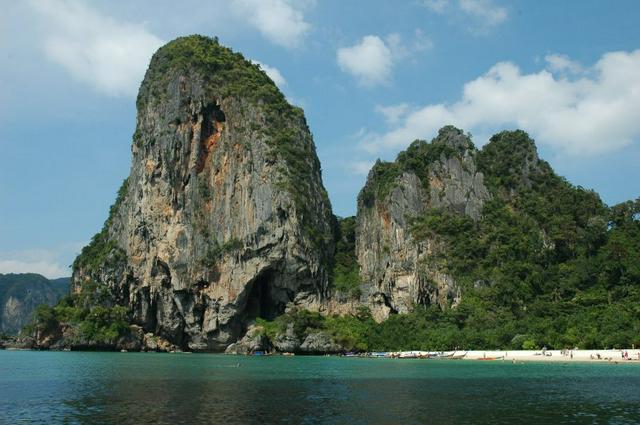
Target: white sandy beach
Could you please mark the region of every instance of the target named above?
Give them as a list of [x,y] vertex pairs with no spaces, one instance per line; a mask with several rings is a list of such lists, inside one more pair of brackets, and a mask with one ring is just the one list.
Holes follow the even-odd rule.
[[[612,349],[610,350],[564,350],[546,350],[543,356],[542,350],[523,350],[501,351],[466,351],[466,355],[462,358],[466,360],[495,359],[498,361],[510,361],[514,362],[525,361],[554,362],[600,362],[633,363],[640,364],[640,349]],[[460,355],[465,353],[465,351],[456,351],[455,356]],[[628,353],[628,359],[622,357],[625,352]]]

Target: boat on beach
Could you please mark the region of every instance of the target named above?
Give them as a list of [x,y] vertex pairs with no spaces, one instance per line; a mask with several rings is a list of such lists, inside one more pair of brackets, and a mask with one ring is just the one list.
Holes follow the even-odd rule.
[[414,358],[426,359],[431,357],[431,353],[430,353],[426,351],[403,351],[398,354],[398,358],[409,359],[416,359]]

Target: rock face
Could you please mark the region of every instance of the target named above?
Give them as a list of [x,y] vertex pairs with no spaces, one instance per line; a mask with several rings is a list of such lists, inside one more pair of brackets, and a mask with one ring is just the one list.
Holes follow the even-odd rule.
[[37,306],[41,304],[53,305],[68,292],[69,278],[50,280],[38,274],[0,274],[0,333],[15,334],[32,321],[34,312]]
[[324,299],[328,286],[328,264],[333,251],[330,204],[322,183],[320,166],[302,110],[289,105],[270,79],[256,66],[207,37],[193,36],[175,39],[154,54],[137,98],[138,116],[133,146],[131,171],[103,229],[83,251],[74,264],[73,291],[80,294],[93,281],[110,295],[110,302],[130,307],[132,322],[180,347],[197,350],[222,350],[241,335],[254,317],[271,318],[283,312],[288,303],[303,306]]
[[476,161],[477,151],[467,136],[462,131],[450,126],[443,128],[432,142],[416,141],[392,163],[378,162],[370,172],[365,186],[359,195],[356,236],[356,250],[362,278],[362,301],[370,304],[374,318],[379,321],[384,320],[391,312],[406,313],[416,304],[456,305],[460,296],[460,289],[453,278],[440,270],[430,259],[442,253],[442,249],[434,239],[416,243],[411,234],[411,220],[423,214],[429,209],[436,208],[467,215],[477,221],[485,201],[491,197],[485,185],[483,174],[477,170]]
[[326,333],[321,331],[317,331],[308,335],[300,346],[300,351],[307,354],[337,353],[343,351],[343,348],[332,339],[331,336]]
[[247,355],[262,351],[268,351],[271,349],[271,345],[267,336],[266,336],[262,327],[253,325],[255,326],[250,326],[243,338],[237,342],[228,346],[225,351],[226,354],[242,354]]
[[276,349],[281,352],[294,352],[299,350],[301,343],[300,339],[295,332],[293,323],[289,323],[284,333],[278,333],[275,338],[273,344]]

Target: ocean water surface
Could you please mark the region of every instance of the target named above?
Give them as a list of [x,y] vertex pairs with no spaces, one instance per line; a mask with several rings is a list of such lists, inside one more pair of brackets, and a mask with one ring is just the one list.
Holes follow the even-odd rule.
[[206,354],[178,354],[0,351],[0,424],[254,424],[280,423],[301,424],[369,424],[548,423],[621,424],[640,423],[640,365],[538,363],[518,364],[498,361],[493,362],[312,357],[242,357]]

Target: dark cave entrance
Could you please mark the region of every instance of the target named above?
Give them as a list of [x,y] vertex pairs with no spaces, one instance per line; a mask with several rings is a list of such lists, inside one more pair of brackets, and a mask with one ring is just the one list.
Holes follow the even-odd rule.
[[246,303],[245,312],[247,319],[252,319],[261,318],[267,320],[273,320],[284,312],[285,305],[274,298],[274,287],[273,289],[274,273],[271,269],[259,274],[254,281]]

